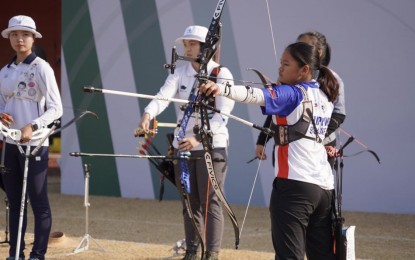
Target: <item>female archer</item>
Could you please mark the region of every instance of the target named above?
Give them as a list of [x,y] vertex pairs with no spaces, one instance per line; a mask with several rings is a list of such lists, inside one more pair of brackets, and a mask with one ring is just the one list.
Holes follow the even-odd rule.
[[219,84],[209,81],[201,87],[201,91],[207,95],[224,96],[237,101],[261,106],[263,114],[273,116],[273,128],[275,132],[274,138],[278,145],[276,152],[275,175],[270,203],[270,209],[272,236],[273,245],[275,250],[275,259],[304,259],[305,254],[309,260],[320,259],[336,259],[333,252],[332,225],[332,196],[334,189],[334,179],[323,142],[333,110],[333,101],[337,99],[339,88],[338,83],[332,72],[321,63],[317,48],[306,43],[298,42],[288,46],[283,53],[279,70],[279,79],[286,84],[263,89]]
[[[206,259],[217,259],[221,246],[224,224],[224,219],[221,201],[210,186],[205,159],[188,161],[190,191],[189,196],[191,210],[193,213],[197,228],[205,234],[206,250]],[[187,62],[176,68],[174,74],[170,74],[156,96],[167,97],[176,97],[189,100],[190,95],[198,88],[199,82],[195,77],[201,65],[195,61]],[[219,187],[223,191],[227,168],[227,150],[229,139],[227,126],[228,118],[218,114],[209,114],[210,125],[213,135],[213,149],[212,153],[214,170]],[[193,157],[205,157],[200,135],[194,132],[194,127],[201,124],[197,111],[187,123],[185,134],[179,141],[175,139],[173,143],[176,152],[190,152]],[[208,31],[206,27],[194,25],[186,28],[183,36],[176,39],[176,44],[183,44],[185,57],[196,59],[199,55]],[[198,232],[192,223],[192,219],[188,214],[184,199],[182,197],[184,225],[186,244],[186,256],[182,259],[189,260],[197,259],[197,251],[202,238],[197,237]],[[154,100],[148,104],[138,126],[148,133],[151,119],[162,113],[170,102]],[[232,79],[232,74],[228,69],[211,60],[207,64],[208,75],[213,75],[218,83],[222,83],[221,78]],[[230,113],[234,106],[234,101],[223,97],[216,97],[214,105],[223,112]],[[182,167],[178,162],[175,166],[175,175],[176,185],[181,195],[184,191],[181,183]],[[179,119],[177,123],[183,127],[180,121],[184,116],[184,112],[176,105],[176,112]],[[174,136],[179,136],[181,128],[176,128]]]
[[[0,109],[2,124],[21,131],[21,138],[20,143],[25,146],[30,145],[32,150],[41,140],[31,140],[33,132],[50,124],[61,117],[63,112],[60,94],[53,70],[47,62],[35,54],[32,49],[35,38],[43,38],[37,30],[34,20],[30,17],[22,15],[12,17],[9,21],[8,28],[2,31],[1,35],[10,41],[11,46],[16,53],[9,63],[0,70]],[[52,222],[52,216],[48,198],[47,183],[48,155],[48,139],[42,145],[36,157],[29,158],[29,169],[27,177],[27,190],[34,216],[34,241],[29,260],[45,259]],[[9,170],[2,178],[10,207],[10,241],[9,260],[15,259],[17,246],[19,219],[22,191],[25,159],[21,154],[15,142],[8,137],[5,152],[5,166]],[[24,218],[20,245],[19,259],[25,259],[24,252],[25,246],[24,237],[27,221],[27,207],[24,208]]]

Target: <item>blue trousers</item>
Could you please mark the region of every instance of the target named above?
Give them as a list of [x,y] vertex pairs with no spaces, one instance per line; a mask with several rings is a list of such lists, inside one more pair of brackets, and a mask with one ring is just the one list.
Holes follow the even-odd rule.
[[[52,220],[51,211],[48,197],[47,186],[48,152],[48,147],[45,146],[40,149],[35,157],[29,157],[26,197],[26,202],[28,198],[34,214],[34,242],[30,256],[36,258],[43,260],[47,250],[49,235],[50,235]],[[3,182],[9,203],[10,213],[9,229],[10,233],[10,247],[9,254],[14,257],[16,252],[20,211],[23,183],[25,161],[25,157],[21,154],[16,145],[11,144],[7,144],[5,151],[5,164],[7,171],[2,177]],[[25,204],[20,247],[20,257],[24,257],[25,242],[24,237],[26,231],[27,221],[27,202]],[[23,150],[26,151],[26,146],[22,146]]]

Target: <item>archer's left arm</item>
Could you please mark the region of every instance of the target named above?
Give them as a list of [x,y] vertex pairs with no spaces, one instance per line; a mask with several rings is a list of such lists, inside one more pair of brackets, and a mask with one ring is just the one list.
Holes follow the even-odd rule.
[[[215,99],[215,104],[216,108],[223,112],[230,115],[234,107],[235,101],[231,100],[231,99],[221,96],[217,96]],[[229,118],[218,113],[215,113],[210,121],[211,127],[213,132],[220,127],[224,127],[226,126]],[[221,67],[220,72],[218,76],[217,82],[220,83],[224,84],[228,83],[233,85],[233,76],[229,69],[225,67]]]

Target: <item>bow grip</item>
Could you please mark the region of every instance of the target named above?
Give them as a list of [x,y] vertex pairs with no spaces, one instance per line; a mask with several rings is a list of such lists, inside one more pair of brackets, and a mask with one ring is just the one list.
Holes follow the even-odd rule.
[[203,94],[201,94],[201,98],[204,104],[209,105],[207,104],[211,104],[215,101],[215,97],[211,95],[210,96],[206,96],[203,92]]

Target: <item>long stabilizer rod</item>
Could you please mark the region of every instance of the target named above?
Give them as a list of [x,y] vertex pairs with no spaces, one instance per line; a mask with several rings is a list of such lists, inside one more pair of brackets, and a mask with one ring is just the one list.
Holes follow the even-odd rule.
[[[106,94],[112,94],[126,96],[141,98],[150,99],[154,99],[171,102],[186,103],[193,103],[187,100],[174,98],[168,98],[150,95],[127,92],[112,90],[98,88],[92,87],[83,87],[84,92],[94,93],[95,92]],[[201,102],[193,102],[197,105],[206,106],[208,110],[212,110],[213,112],[221,114],[241,123],[259,130],[263,132],[268,135],[274,134],[274,131],[268,128],[265,128],[231,114],[225,113],[211,106]]]
[[185,103],[189,103],[189,101],[184,99],[173,98],[169,98],[151,95],[147,95],[143,94],[135,93],[120,91],[104,89],[92,87],[83,87],[83,92],[93,93],[95,92],[107,94],[112,94],[124,96],[134,97],[148,99],[153,99],[170,102]]
[[112,154],[92,153],[91,153],[72,152],[68,154],[71,156],[78,157],[86,156],[91,157],[116,157],[129,158],[150,159],[164,159],[168,160],[183,159],[202,159],[202,157],[193,157],[185,155],[181,156],[174,156],[154,155],[139,155],[119,154]]

